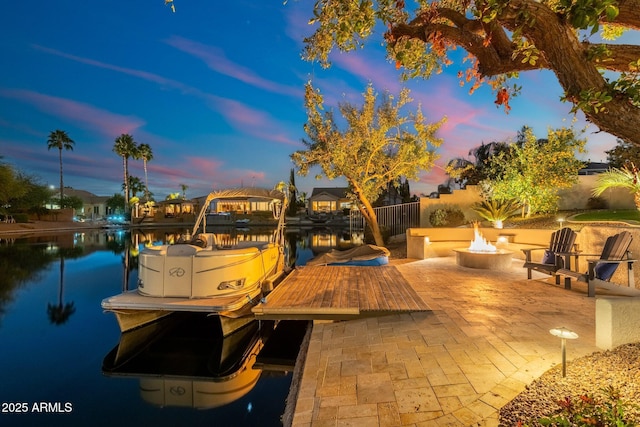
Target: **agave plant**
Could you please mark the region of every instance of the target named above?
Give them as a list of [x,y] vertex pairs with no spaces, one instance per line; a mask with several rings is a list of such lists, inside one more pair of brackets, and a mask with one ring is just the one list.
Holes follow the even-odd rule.
[[634,202],[637,209],[640,210],[640,186],[639,171],[633,163],[630,163],[629,166],[625,166],[619,169],[617,168],[612,168],[606,172],[599,174],[596,181],[596,185],[592,194],[597,197],[601,195],[606,190],[610,188],[627,188],[634,196]]
[[518,212],[519,207],[518,203],[512,200],[503,201],[499,201],[495,199],[488,200],[484,200],[471,208],[483,218],[491,222],[495,228],[503,228],[503,221]]

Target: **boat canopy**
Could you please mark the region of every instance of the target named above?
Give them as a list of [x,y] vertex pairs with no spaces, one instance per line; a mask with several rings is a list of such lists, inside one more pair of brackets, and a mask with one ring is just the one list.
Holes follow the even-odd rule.
[[250,198],[262,198],[283,201],[286,197],[284,193],[277,190],[271,190],[262,188],[250,187],[248,188],[241,188],[229,189],[213,191],[207,196],[206,205],[212,201],[218,199],[227,199]]
[[251,198],[259,198],[277,201],[281,203],[287,203],[287,197],[285,193],[277,190],[271,190],[263,188],[249,187],[242,187],[240,188],[218,190],[211,192],[207,197],[202,206],[193,229],[193,234],[195,234],[203,220],[210,203],[214,200],[232,199]]

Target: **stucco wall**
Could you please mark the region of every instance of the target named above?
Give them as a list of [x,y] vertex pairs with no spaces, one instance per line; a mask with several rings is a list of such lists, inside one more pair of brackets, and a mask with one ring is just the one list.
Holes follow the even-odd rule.
[[[587,203],[592,194],[598,175],[580,175],[578,181],[578,183],[571,188],[566,190],[560,190],[559,193],[560,198],[559,203],[559,210],[583,209],[587,208]],[[599,197],[607,201],[609,208],[614,209],[635,209],[633,195],[626,189],[615,188],[607,190]]]
[[[482,200],[478,186],[468,186],[463,190],[454,190],[452,194],[441,194],[439,199],[420,198],[420,227],[431,227],[429,216],[435,209],[455,206],[461,209],[468,221],[482,220],[471,207]],[[559,210],[565,210],[585,209],[594,189],[597,175],[580,175],[578,179],[578,183],[569,189],[559,191]],[[609,189],[601,197],[606,200],[610,209],[635,209],[633,196],[628,190],[620,189]]]

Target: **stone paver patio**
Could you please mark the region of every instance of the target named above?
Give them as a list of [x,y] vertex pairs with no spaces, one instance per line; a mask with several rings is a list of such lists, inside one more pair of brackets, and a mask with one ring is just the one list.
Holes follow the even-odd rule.
[[599,351],[595,346],[595,299],[586,297],[586,287],[578,283],[571,292],[555,285],[542,274],[534,275],[534,280],[527,280],[521,261],[515,260],[509,270],[499,272],[458,267],[453,257],[418,260],[400,260],[393,263],[430,307],[432,312],[395,315],[342,322],[314,324],[303,370],[292,426],[498,426],[498,409],[516,396],[526,385],[556,364],[561,363],[560,339],[550,335],[549,329],[564,326],[579,334],[579,339],[567,342],[567,360]]

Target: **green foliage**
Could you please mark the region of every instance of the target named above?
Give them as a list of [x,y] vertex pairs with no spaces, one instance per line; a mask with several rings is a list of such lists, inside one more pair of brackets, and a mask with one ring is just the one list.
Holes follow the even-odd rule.
[[594,89],[590,89],[581,91],[576,101],[575,101],[571,111],[575,114],[579,109],[587,113],[592,112],[597,113],[605,111],[607,103],[611,101],[614,97],[607,91],[601,91]]
[[48,214],[50,211],[49,209],[43,206],[33,206],[27,209],[28,214],[34,215],[39,219],[44,216]]
[[125,200],[123,195],[117,193],[110,197],[106,201],[106,205],[112,213],[124,212],[125,206]]
[[492,164],[491,159],[499,155],[506,156],[510,155],[510,145],[505,142],[492,142],[487,144],[483,143],[479,146],[471,149],[468,155],[474,157],[473,161],[461,158],[451,159],[445,168],[446,173],[458,184],[462,187],[469,185],[476,185],[487,179],[491,176],[496,177],[504,175],[501,171],[497,170],[497,164]]
[[519,209],[519,204],[514,200],[507,200],[501,201],[495,199],[485,200],[471,207],[476,212],[483,218],[493,223],[503,221],[516,214]]
[[564,14],[569,18],[569,22],[576,28],[585,30],[591,28],[591,34],[595,34],[599,29],[600,21],[605,19],[611,22],[617,17],[619,12],[616,0],[559,0],[556,11]]
[[460,208],[456,207],[446,207],[444,208],[438,208],[431,212],[429,216],[429,221],[433,227],[457,227],[466,223],[464,214]]
[[548,129],[548,139],[537,140],[531,128],[524,127],[518,136],[518,140],[515,144],[511,144],[509,152],[503,152],[491,158],[490,166],[494,171],[483,183],[489,190],[489,198],[500,200],[516,200],[523,208],[523,215],[529,216],[536,213],[557,211],[558,189],[571,187],[577,181],[578,171],[584,164],[575,158],[576,152],[583,152],[586,140],[576,138],[574,131],[570,128]]
[[19,175],[11,165],[4,163],[0,163],[0,209],[4,209],[5,205],[10,205],[11,200],[17,198],[22,197],[27,191],[22,185]]
[[314,17],[308,21],[309,25],[319,24],[323,31],[318,31],[311,36],[305,39],[306,47],[304,55],[305,59],[318,59],[324,67],[329,66],[328,55],[334,44],[343,51],[349,51],[363,46],[363,40],[371,34],[376,22],[376,17],[371,0],[332,2],[328,0],[317,0],[314,6]]
[[607,200],[601,197],[590,197],[587,202],[587,209],[594,210],[606,209],[608,208],[608,204]]
[[12,215],[12,216],[16,223],[27,223],[29,222],[28,218],[28,214],[24,213],[16,213]]
[[[376,242],[373,231],[372,231],[371,227],[367,226],[364,231],[364,242],[367,244],[372,244],[380,246],[380,244]],[[380,226],[380,233],[382,237],[383,247],[388,243],[391,236],[391,228],[384,226]]]
[[633,163],[630,164],[619,169],[617,168],[612,168],[606,172],[602,173],[598,175],[593,193],[594,196],[601,196],[607,189],[614,188],[621,188],[628,189],[630,193],[634,195],[635,206],[640,210],[640,180],[639,171]]
[[559,409],[558,413],[549,417],[541,418],[538,422],[544,426],[574,426],[578,427],[583,426],[598,426],[607,427],[611,426],[622,427],[631,427],[636,426],[636,422],[630,421],[626,414],[628,410],[631,406],[638,406],[621,400],[619,391],[615,390],[612,385],[601,391],[601,395],[588,394],[584,394],[575,399],[567,397],[557,402]]
[[14,169],[11,165],[0,163],[0,212],[10,213],[26,212],[30,209],[41,206],[48,202],[51,196],[51,192],[46,185],[40,183],[38,178],[24,174]]
[[[308,140],[302,141],[308,149],[298,151],[290,155],[300,175],[306,176],[312,167],[319,166],[326,177],[331,180],[343,176],[349,184],[352,198],[358,202],[360,211],[376,236],[377,220],[372,204],[390,182],[398,182],[400,178],[417,179],[419,171],[431,169],[438,156],[434,151],[442,142],[434,135],[444,121],[428,124],[419,106],[416,111],[404,115],[400,110],[412,101],[407,90],[402,90],[397,99],[386,92],[380,99],[370,84],[366,90],[362,107],[345,103],[338,106],[346,125],[342,131],[334,119],[333,112],[324,110],[322,94],[309,83],[305,87],[305,105],[307,112],[307,122],[304,127]],[[381,236],[377,235],[377,244],[382,245]]]
[[64,196],[64,197],[61,203],[59,198],[54,198],[50,200],[55,204],[56,204],[62,208],[71,208],[75,210],[83,209],[82,208],[84,204],[83,200],[76,196]]
[[640,165],[640,146],[632,144],[621,139],[617,139],[615,147],[610,150],[605,151],[607,157],[607,161],[612,168],[620,168],[629,162]]

